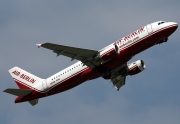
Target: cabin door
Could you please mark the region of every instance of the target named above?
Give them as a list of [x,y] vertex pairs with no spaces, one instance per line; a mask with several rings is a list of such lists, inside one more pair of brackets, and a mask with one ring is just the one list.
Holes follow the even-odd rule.
[[153,33],[152,26],[153,25],[149,24],[146,26],[148,33],[149,34]]
[[42,86],[44,90],[48,89],[47,85],[46,80],[43,80],[42,82]]

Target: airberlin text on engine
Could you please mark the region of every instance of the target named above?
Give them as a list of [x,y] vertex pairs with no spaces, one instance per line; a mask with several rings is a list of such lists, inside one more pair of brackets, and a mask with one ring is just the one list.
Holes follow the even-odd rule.
[[117,40],[118,41],[114,42],[114,45],[119,44],[117,45],[123,46],[135,41],[137,41],[139,38],[139,34],[140,34],[145,31],[144,27],[141,28],[134,32],[130,34],[125,37],[122,37],[124,38]]
[[20,77],[20,78],[25,80],[31,83],[35,83],[36,80],[32,78],[31,77],[24,74],[22,74],[18,71],[16,70],[12,72],[13,74]]

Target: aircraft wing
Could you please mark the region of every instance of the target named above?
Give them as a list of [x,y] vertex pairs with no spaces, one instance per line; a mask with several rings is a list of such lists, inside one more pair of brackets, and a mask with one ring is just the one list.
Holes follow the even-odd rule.
[[124,65],[120,67],[120,68],[113,71],[111,75],[111,82],[112,82],[114,87],[119,91],[120,88],[124,85],[125,85],[126,79],[126,74],[127,64],[124,64]]
[[120,88],[124,85],[125,85],[126,77],[127,76],[119,75],[113,78],[111,78],[111,80],[116,89],[119,91]]
[[67,56],[65,57],[70,57],[71,59],[71,61],[75,59],[78,60],[79,60],[86,65],[91,68],[92,68],[96,67],[93,65],[95,64],[92,60],[93,55],[95,55],[99,52],[95,50],[94,50],[79,48],[67,46],[55,44],[49,43],[45,43],[41,44],[37,44],[38,47],[41,47],[46,48],[53,51],[53,52],[57,54],[57,56],[62,55]]

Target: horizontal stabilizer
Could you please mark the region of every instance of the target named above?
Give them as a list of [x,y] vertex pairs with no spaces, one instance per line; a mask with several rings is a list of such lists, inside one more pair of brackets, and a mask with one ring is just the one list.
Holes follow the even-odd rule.
[[38,104],[38,99],[33,99],[35,100],[27,101],[33,106],[35,105]]
[[21,96],[22,97],[27,95],[31,93],[33,90],[19,89],[8,89],[4,90],[4,92],[17,96]]

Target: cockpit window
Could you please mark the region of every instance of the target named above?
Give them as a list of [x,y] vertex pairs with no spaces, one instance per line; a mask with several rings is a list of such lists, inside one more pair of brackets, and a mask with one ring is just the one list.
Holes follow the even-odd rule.
[[161,21],[163,22],[159,22],[158,25],[160,25],[166,22]]

